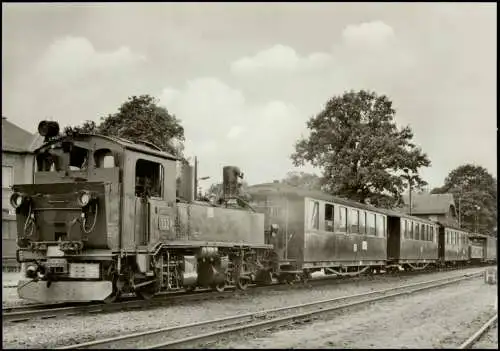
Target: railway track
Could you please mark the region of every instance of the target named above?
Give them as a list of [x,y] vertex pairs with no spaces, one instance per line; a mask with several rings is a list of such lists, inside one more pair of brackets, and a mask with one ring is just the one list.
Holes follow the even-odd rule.
[[319,315],[365,305],[379,301],[403,296],[430,289],[437,288],[476,277],[481,275],[482,271],[464,275],[448,277],[405,285],[353,295],[289,306],[268,310],[243,314],[184,325],[142,332],[62,347],[57,349],[99,349],[122,348],[143,348],[147,349],[170,348],[185,348],[202,346],[207,348],[207,344],[215,342],[225,337],[247,332],[267,329],[296,322],[311,320]]
[[470,349],[476,342],[480,340],[483,335],[495,324],[498,322],[498,314],[496,314],[491,318],[484,324],[471,336],[464,342],[459,346],[459,349]]
[[[154,299],[147,301],[142,300],[132,297],[126,297],[121,301],[111,304],[107,304],[100,302],[65,303],[43,304],[31,304],[13,307],[2,308],[3,323],[17,323],[24,322],[35,319],[48,319],[85,314],[107,313],[139,309],[152,308],[186,302],[200,301],[212,298],[219,299],[233,296],[236,294],[250,294],[257,293],[264,289],[271,289],[277,291],[290,289],[290,286],[285,284],[272,284],[274,285],[263,286],[249,285],[250,289],[243,291],[234,291],[234,287],[227,289],[223,292],[214,292],[209,289],[202,289],[188,293],[183,291],[157,294]],[[296,284],[292,287],[300,289],[308,287],[312,285],[318,285],[347,282],[350,282],[366,278],[369,276],[362,276],[345,279],[339,279],[334,276],[326,276],[310,280],[307,285],[300,284]],[[429,273],[424,271],[417,271],[415,272],[402,272],[397,276],[416,275]],[[383,278],[389,276],[384,274],[369,277],[372,279]]]

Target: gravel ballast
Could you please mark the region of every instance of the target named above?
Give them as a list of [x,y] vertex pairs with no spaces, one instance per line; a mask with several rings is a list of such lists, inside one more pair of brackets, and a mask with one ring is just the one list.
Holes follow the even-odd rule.
[[476,272],[479,268],[472,268],[459,271],[441,272],[411,276],[393,277],[386,277],[372,281],[364,280],[325,285],[310,288],[280,291],[270,291],[254,294],[240,294],[230,297],[178,304],[174,306],[162,307],[147,310],[119,312],[98,315],[70,316],[52,320],[30,321],[18,324],[6,324],[3,328],[3,348],[37,347],[48,348],[95,340],[129,333],[185,324],[248,312],[270,309],[284,306],[349,295],[411,283],[442,278],[446,276]]
[[[290,327],[275,331],[269,331],[238,340],[217,344],[216,347],[231,348],[363,348],[456,348],[469,337],[496,312],[494,307],[497,296],[497,286],[484,284],[484,279],[476,278],[460,283],[394,300],[381,302],[361,309],[357,309],[332,317],[321,319],[296,327]],[[499,345],[496,341],[495,349]]]

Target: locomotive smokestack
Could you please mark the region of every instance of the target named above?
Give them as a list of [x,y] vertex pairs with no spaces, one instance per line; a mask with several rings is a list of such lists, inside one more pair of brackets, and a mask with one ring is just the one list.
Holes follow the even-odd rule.
[[240,185],[238,179],[243,179],[243,174],[238,167],[232,166],[227,166],[223,168],[223,196],[226,201],[239,195]]

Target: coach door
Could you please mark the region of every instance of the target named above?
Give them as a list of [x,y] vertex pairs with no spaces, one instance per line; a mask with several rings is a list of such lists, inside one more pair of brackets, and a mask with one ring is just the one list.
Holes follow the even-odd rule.
[[387,216],[387,221],[388,225],[387,232],[387,255],[388,259],[399,259],[400,254],[401,240],[404,235],[405,225],[406,220],[396,217]]

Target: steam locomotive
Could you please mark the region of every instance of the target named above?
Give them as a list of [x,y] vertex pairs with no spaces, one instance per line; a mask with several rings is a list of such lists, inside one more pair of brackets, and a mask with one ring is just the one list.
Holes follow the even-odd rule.
[[18,286],[18,293],[21,298],[44,302],[97,300],[112,302],[121,294],[132,292],[147,300],[160,291],[206,287],[222,290],[229,284],[245,290],[250,282],[270,281],[270,272],[276,265],[276,258],[270,245],[264,243],[264,215],[250,210],[238,196],[239,181],[244,176],[237,167],[224,167],[224,195],[215,204],[194,200],[193,167],[183,163],[179,185],[177,190],[176,169],[178,159],[148,142],[135,143],[119,138],[87,134],[60,136],[57,122],[42,121],[37,128],[46,141],[35,153],[35,167],[33,184],[14,185],[11,203],[16,209],[18,236],[16,257],[23,265],[23,277]]
[[181,162],[179,182],[177,175],[178,159],[148,142],[134,143],[120,138],[90,134],[60,135],[58,122],[41,121],[38,129],[46,142],[36,150],[33,184],[14,185],[10,203],[16,208],[18,236],[16,258],[22,265],[22,278],[17,286],[20,298],[42,302],[79,301],[98,301],[113,302],[123,293],[134,293],[141,298],[149,299],[160,291],[190,290],[201,287],[222,291],[231,285],[243,290],[251,283],[270,284],[274,281],[289,282],[308,279],[314,271],[323,270],[326,274],[349,275],[392,269],[423,269],[429,266],[457,265],[462,263],[496,261],[496,241],[492,244],[492,238],[475,235],[471,242],[469,234],[451,226],[338,198],[319,192],[309,192],[279,184],[267,184],[250,187],[251,203],[242,198],[239,191],[243,175],[238,167],[223,167],[223,192],[216,201],[200,201],[195,198],[196,169]]

